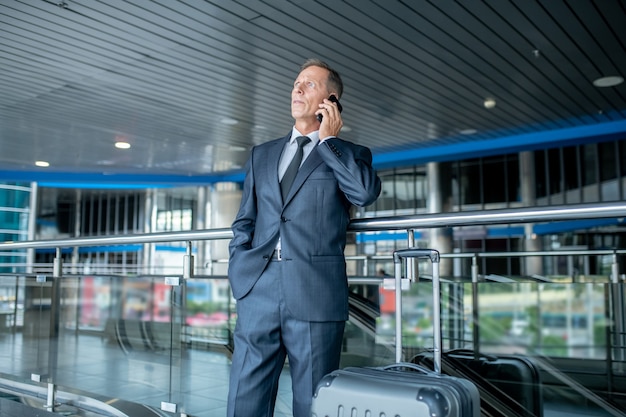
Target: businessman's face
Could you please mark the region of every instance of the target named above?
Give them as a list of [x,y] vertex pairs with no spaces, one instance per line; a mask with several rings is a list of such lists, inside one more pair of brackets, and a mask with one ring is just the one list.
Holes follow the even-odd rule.
[[292,94],[292,100],[291,105],[292,117],[297,120],[316,120],[315,112],[319,109],[319,104],[323,102],[323,99],[328,98],[329,94],[327,86],[327,80],[329,75],[329,71],[323,68],[315,66],[310,66],[301,71],[294,83]]

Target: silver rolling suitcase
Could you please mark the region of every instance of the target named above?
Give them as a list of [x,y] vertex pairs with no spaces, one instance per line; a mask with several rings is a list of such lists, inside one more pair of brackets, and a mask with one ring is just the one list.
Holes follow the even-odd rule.
[[[421,417],[480,417],[480,399],[478,389],[471,381],[441,374],[441,350],[442,346],[440,312],[439,253],[435,250],[410,248],[394,252],[396,308],[396,363],[386,367],[350,367],[332,372],[324,377],[318,385],[313,398],[312,417],[364,417],[368,416]],[[419,365],[403,362],[401,341],[402,279],[402,260],[409,258],[429,258],[433,265],[432,281],[433,285],[434,371]]]

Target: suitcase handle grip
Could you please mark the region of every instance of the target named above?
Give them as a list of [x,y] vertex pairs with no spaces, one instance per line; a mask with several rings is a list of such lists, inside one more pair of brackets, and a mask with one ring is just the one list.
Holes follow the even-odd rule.
[[455,353],[462,354],[470,356],[474,356],[475,359],[484,359],[490,362],[498,361],[498,357],[494,355],[482,353],[483,352],[478,352],[470,349],[466,349],[460,348],[458,349],[452,349],[448,351],[448,353],[453,354]]
[[393,252],[395,278],[396,324],[396,362],[401,362],[402,358],[402,326],[401,322],[402,300],[401,292],[402,258],[430,258],[433,268],[432,284],[433,290],[433,339],[434,367],[435,373],[441,374],[441,353],[442,341],[440,315],[440,286],[439,267],[440,255],[438,250],[431,249],[407,248],[398,250]]
[[381,369],[386,370],[393,370],[395,369],[400,370],[403,368],[409,368],[414,371],[422,373],[426,375],[439,375],[438,373],[431,370],[423,366],[414,363],[404,362],[400,362],[385,366]]
[[402,258],[422,258],[429,257],[432,263],[439,263],[439,251],[431,249],[426,249],[408,248],[394,251],[393,255],[394,263],[400,263]]

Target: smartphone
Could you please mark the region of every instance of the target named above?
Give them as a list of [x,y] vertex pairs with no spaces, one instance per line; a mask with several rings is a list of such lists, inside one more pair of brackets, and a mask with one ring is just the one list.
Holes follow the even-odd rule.
[[[342,106],[335,95],[330,95],[330,97],[328,99],[332,102],[338,103],[337,104],[337,106],[340,113],[342,112]],[[324,117],[320,114],[318,114],[317,117],[318,121],[321,123],[323,118]]]

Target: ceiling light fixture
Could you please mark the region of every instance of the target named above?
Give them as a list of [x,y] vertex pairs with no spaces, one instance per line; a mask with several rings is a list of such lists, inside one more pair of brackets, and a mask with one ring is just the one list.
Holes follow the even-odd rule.
[[226,117],[224,117],[220,119],[220,123],[227,125],[234,125],[238,124],[238,120],[237,119]]
[[496,106],[496,102],[495,99],[491,98],[486,98],[483,104],[485,108],[490,109],[494,108]]
[[35,165],[41,167],[49,167],[50,163],[46,161],[42,161],[40,160],[35,162]]
[[115,143],[115,147],[119,149],[127,149],[131,148],[131,144],[127,142],[119,141]]
[[476,129],[468,128],[469,129],[464,129],[459,131],[460,134],[463,135],[472,135],[476,133],[477,133],[477,131]]
[[620,76],[605,76],[607,77],[602,77],[597,79],[593,81],[593,85],[600,88],[605,87],[612,87],[620,84],[624,82],[624,78]]

